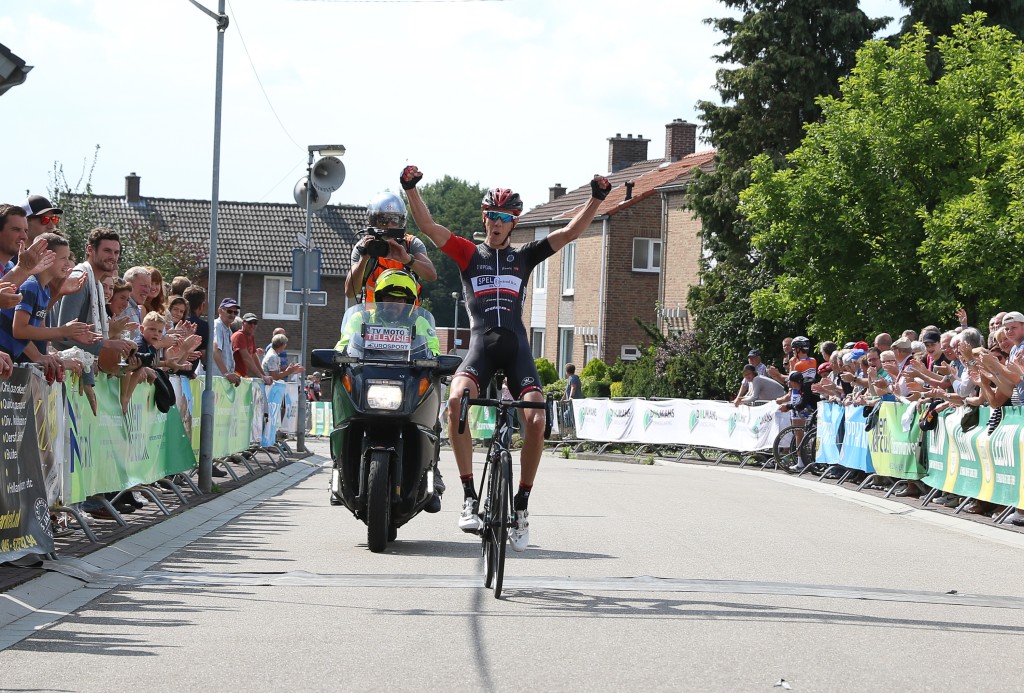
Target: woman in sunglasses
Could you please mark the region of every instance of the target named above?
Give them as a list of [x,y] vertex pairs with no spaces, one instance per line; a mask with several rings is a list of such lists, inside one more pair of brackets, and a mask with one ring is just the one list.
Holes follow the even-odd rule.
[[[596,174],[590,182],[592,196],[567,225],[552,232],[545,238],[512,248],[509,238],[524,207],[520,196],[507,188],[495,188],[488,191],[481,204],[483,222],[486,233],[484,241],[478,244],[456,235],[433,220],[416,187],[423,175],[415,166],[408,166],[401,172],[400,181],[408,196],[409,208],[417,225],[442,251],[456,262],[460,270],[470,318],[470,339],[467,355],[451,384],[448,406],[449,434],[463,484],[465,499],[459,522],[460,529],[473,533],[482,529],[472,471],[472,441],[469,431],[458,433],[461,393],[467,388],[472,398],[478,397],[482,387],[486,387],[497,369],[503,369],[512,397],[538,402],[544,399],[522,316],[522,310],[528,279],[534,267],[580,236],[590,224],[612,187],[607,178]],[[515,551],[524,551],[529,543],[527,507],[543,448],[544,415],[542,410],[527,409],[522,411],[524,440],[521,456],[520,486],[514,500],[516,523],[509,533],[510,544]]]

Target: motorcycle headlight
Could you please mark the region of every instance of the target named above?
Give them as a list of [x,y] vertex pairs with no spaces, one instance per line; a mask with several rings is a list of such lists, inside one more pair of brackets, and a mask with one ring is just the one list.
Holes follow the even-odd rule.
[[397,410],[401,408],[403,400],[403,389],[400,385],[384,384],[371,384],[367,390],[367,404],[370,409],[393,410]]

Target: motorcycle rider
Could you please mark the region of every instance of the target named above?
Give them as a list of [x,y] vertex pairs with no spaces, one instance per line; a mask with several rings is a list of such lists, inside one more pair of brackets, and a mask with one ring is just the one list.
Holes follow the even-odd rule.
[[354,247],[351,258],[351,267],[345,281],[346,295],[355,298],[365,292],[365,303],[373,302],[376,283],[382,273],[391,269],[403,269],[418,281],[433,281],[437,279],[436,270],[428,255],[424,242],[412,234],[406,233],[401,240],[387,238],[388,252],[384,257],[372,257],[368,251],[368,244],[375,239],[375,231],[405,230],[407,214],[405,205],[400,197],[390,192],[383,192],[375,196],[367,206],[368,228],[364,236]]
[[[403,270],[390,269],[381,273],[377,278],[374,294],[375,302],[366,304],[368,310],[354,311],[342,328],[339,340],[334,347],[336,351],[344,351],[354,335],[359,333],[362,325],[366,323],[378,323],[388,326],[415,327],[415,334],[426,335],[427,347],[434,357],[441,351],[436,331],[425,318],[418,314],[414,314],[414,309],[418,301],[417,296],[418,285],[413,277]],[[446,488],[439,467],[435,465],[434,480],[435,496],[423,510],[429,513],[439,512],[441,505],[441,496]]]
[[368,310],[354,312],[343,326],[339,340],[334,349],[341,352],[346,348],[353,335],[358,333],[363,323],[381,323],[388,326],[416,327],[416,334],[426,335],[428,349],[436,356],[441,351],[436,331],[425,318],[417,314],[413,320],[413,309],[417,301],[417,285],[415,279],[405,271],[392,269],[379,274],[376,283],[374,303],[367,303]]

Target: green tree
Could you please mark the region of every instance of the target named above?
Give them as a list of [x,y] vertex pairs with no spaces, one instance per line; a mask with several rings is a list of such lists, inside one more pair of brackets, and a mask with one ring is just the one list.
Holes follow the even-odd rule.
[[822,98],[823,121],[810,126],[803,144],[787,158],[788,167],[779,171],[767,155],[756,159],[752,185],[742,196],[744,212],[755,231],[754,244],[757,251],[777,255],[785,272],[751,297],[754,313],[763,319],[806,314],[810,333],[820,339],[861,335],[928,323],[949,324],[959,304],[973,315],[1016,304],[1024,288],[1024,280],[1006,269],[1007,251],[1024,243],[1024,155],[1024,45],[1006,30],[984,25],[984,15],[972,15],[937,42],[943,70],[938,80],[931,79],[928,33],[922,26],[896,47],[873,41],[860,50],[856,69],[842,86],[842,98]]
[[55,162],[50,177],[49,196],[64,212],[59,229],[66,237],[77,261],[84,261],[86,243],[92,230],[100,225],[117,230],[122,240],[121,271],[136,265],[157,267],[168,281],[175,276],[198,277],[208,261],[207,251],[203,246],[187,241],[171,229],[161,228],[153,219],[144,224],[134,224],[128,227],[103,218],[95,203],[92,185],[92,177],[98,161],[100,146],[96,144],[91,162],[83,162],[82,170],[74,185],[67,180],[63,164]]
[[803,316],[796,314],[770,320],[753,318],[749,296],[773,283],[781,268],[773,253],[751,247],[751,229],[739,213],[739,193],[750,183],[750,160],[762,153],[781,166],[787,153],[800,144],[805,124],[820,118],[817,96],[838,93],[839,80],[852,69],[857,48],[888,23],[889,18],[871,19],[858,9],[857,0],[722,0],[726,6],[742,11],[742,17],[704,20],[723,33],[724,52],[714,58],[725,66],[716,75],[721,104],[706,101],[698,104],[705,133],[716,150],[716,169],[709,174],[698,173],[689,189],[686,204],[701,219],[704,254],[700,285],[692,287],[688,301],[698,339],[707,351],[718,382],[708,389],[729,390],[735,377],[733,366],[752,345],[773,349],[785,334],[801,328]]
[[[477,185],[447,175],[436,182],[419,186],[420,192],[435,222],[444,226],[457,235],[472,239],[474,232],[484,231],[479,207],[486,190]],[[428,249],[428,254],[439,276],[435,282],[423,282],[422,301],[425,307],[432,312],[438,325],[452,325],[455,305],[452,293],[462,294],[461,278],[457,265],[432,244],[430,240],[421,235]],[[464,308],[459,308],[459,325],[468,327],[468,319]],[[410,214],[407,220],[407,231],[414,233],[420,232]]]

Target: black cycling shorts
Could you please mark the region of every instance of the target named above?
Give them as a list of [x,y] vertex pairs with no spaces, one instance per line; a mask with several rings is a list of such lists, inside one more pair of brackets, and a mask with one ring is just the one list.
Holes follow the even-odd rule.
[[523,393],[531,391],[543,392],[530,345],[525,336],[502,328],[491,328],[484,332],[471,334],[467,355],[463,360],[457,375],[465,375],[474,380],[481,396],[485,396],[486,390],[496,370],[501,369],[506,376],[509,390],[515,399],[520,399]]

